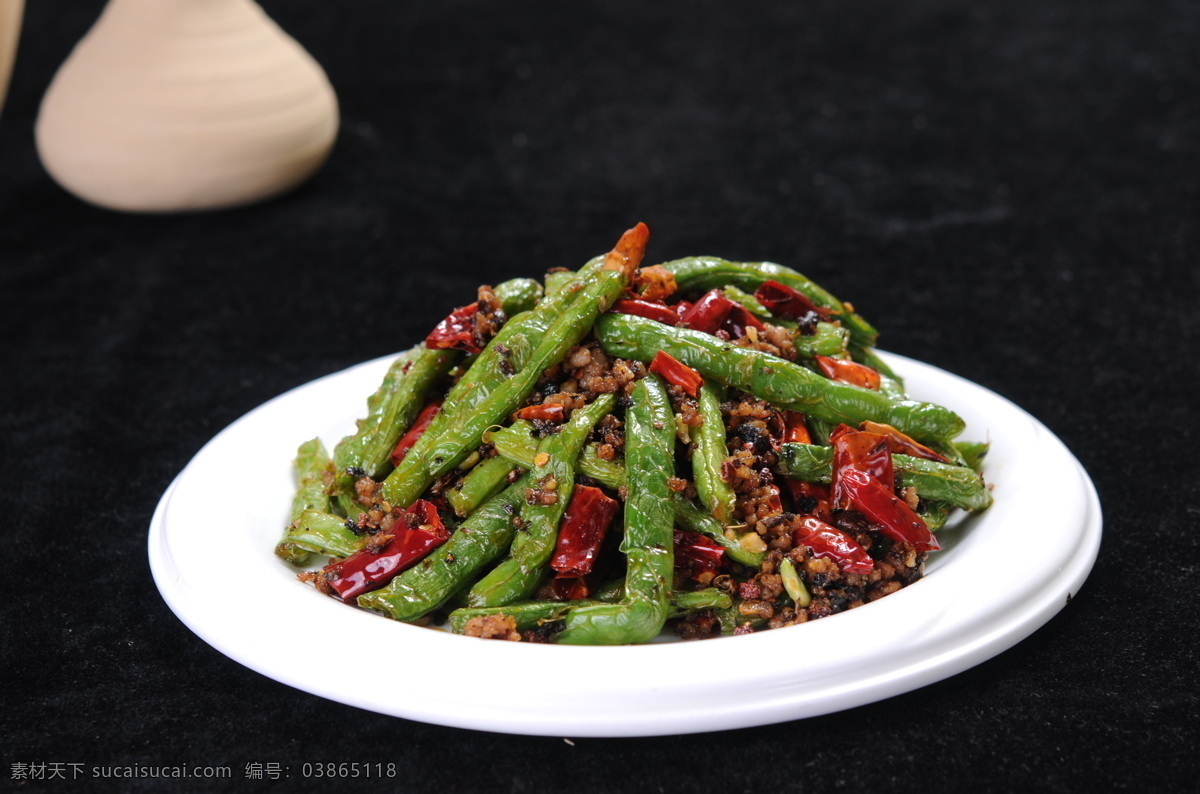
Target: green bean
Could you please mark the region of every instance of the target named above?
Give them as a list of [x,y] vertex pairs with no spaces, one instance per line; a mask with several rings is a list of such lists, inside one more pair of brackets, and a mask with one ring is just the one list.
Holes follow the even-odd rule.
[[691,457],[694,481],[700,500],[714,517],[724,525],[733,522],[736,494],[722,476],[722,465],[728,454],[726,442],[726,432],[721,413],[720,404],[724,396],[724,389],[716,384],[707,381],[699,388],[698,401],[699,412],[703,420],[702,424],[692,432],[693,450]]
[[[893,466],[903,485],[912,486],[923,500],[942,502],[973,512],[981,511],[991,505],[992,498],[981,476],[969,467],[951,465],[901,454],[892,454]],[[784,443],[779,447],[777,470],[784,475],[811,482],[829,483],[832,475],[833,447],[804,444]]]
[[814,327],[813,335],[797,334],[792,341],[797,353],[803,356],[807,359],[811,359],[818,355],[830,357],[842,357],[846,352],[849,341],[849,335],[845,328],[835,324],[823,321],[819,321]]
[[627,495],[624,510],[624,535],[619,548],[626,558],[625,597],[621,603],[588,606],[570,610],[564,617],[564,628],[555,638],[557,642],[569,644],[623,644],[649,641],[661,631],[667,617],[673,572],[673,518],[668,481],[674,474],[674,452],[675,434],[673,416],[665,386],[654,374],[637,381],[626,416]]
[[[289,515],[288,522],[289,527],[297,521],[305,510],[332,511],[331,501],[326,491],[326,477],[332,473],[332,462],[324,444],[318,437],[299,445],[294,463],[298,484]],[[284,540],[277,545],[275,552],[277,556],[297,566],[307,564],[312,554],[309,550],[298,547],[292,542]]]
[[[749,550],[736,539],[726,537],[726,527],[704,509],[698,506],[681,493],[672,492],[671,499],[675,520],[683,528],[706,535],[722,546],[732,560],[759,568],[763,557],[762,553]],[[524,467],[532,467],[537,447],[528,434],[529,423],[514,422],[513,426],[492,432],[488,437],[500,455]],[[621,463],[599,459],[595,445],[587,445],[579,461],[580,473],[596,480],[606,487],[616,490],[626,485],[625,468]]]
[[[537,452],[537,443],[530,435],[532,424],[519,420],[508,427],[489,431],[485,436],[486,440],[494,446],[499,455],[524,468],[532,468]],[[623,486],[625,482],[624,467],[619,463],[602,460],[597,454],[595,445],[587,445],[578,463],[580,473],[593,479],[614,490]]]
[[956,450],[963,459],[963,464],[971,468],[976,471],[980,471],[985,457],[989,448],[989,443],[985,442],[980,442],[960,441],[953,444]]
[[511,555],[518,561],[523,572],[529,574],[546,564],[553,552],[560,522],[573,493],[576,467],[584,442],[594,425],[615,407],[615,397],[611,394],[602,394],[586,405],[573,411],[571,417],[557,433],[545,437],[539,444],[530,473],[534,489],[552,493],[555,497],[551,504],[527,503],[520,509],[524,529],[514,540]]
[[547,296],[536,307],[536,311],[528,311],[512,316],[480,354],[474,357],[471,364],[447,394],[439,412],[408,454],[418,461],[425,459],[428,450],[463,414],[472,412],[487,399],[496,387],[506,382],[512,374],[525,368],[533,352],[536,343],[546,332],[551,324],[577,297],[575,290]]
[[499,607],[531,597],[549,574],[549,568],[542,566],[525,572],[518,560],[510,556],[502,561],[471,588],[467,596],[466,605],[470,608]]
[[865,420],[885,422],[915,438],[939,440],[952,438],[963,430],[964,424],[961,418],[946,408],[933,404],[907,400],[894,400],[882,393],[834,381],[781,358],[759,351],[735,346],[712,335],[688,329],[670,327],[645,318],[621,314],[606,314],[597,321],[595,333],[603,348],[612,355],[650,362],[660,349],[709,378],[746,391],[776,406],[808,414],[824,420],[857,424]]
[[702,291],[732,285],[747,290],[755,290],[766,280],[775,280],[801,292],[815,305],[832,310],[849,330],[853,339],[863,345],[873,346],[879,333],[864,319],[830,293],[795,270],[771,262],[734,262],[714,257],[689,257],[662,264],[665,268],[672,272],[680,289]]
[[391,471],[390,455],[400,437],[409,427],[424,406],[427,393],[447,372],[458,356],[455,350],[430,350],[421,344],[400,355],[389,368],[380,386],[368,400],[368,416],[358,421],[357,432],[342,439],[335,448],[333,457],[336,470],[333,493],[352,497],[358,470],[372,479],[381,479]]
[[509,477],[519,466],[504,457],[496,456],[483,460],[471,469],[469,473],[445,493],[445,497],[458,516],[465,517],[475,510],[478,506],[501,490],[507,482]]
[[[409,454],[384,482],[382,493],[391,504],[403,506],[410,504],[436,479],[457,465],[470,450],[478,446],[484,432],[491,426],[501,421],[523,401],[535,384],[542,371],[561,360],[569,349],[580,341],[591,329],[597,317],[607,310],[624,289],[629,279],[627,269],[610,269],[606,266],[595,273],[576,294],[568,309],[555,318],[537,344],[526,366],[495,387],[484,400],[470,411],[456,412],[456,423],[435,435],[428,432],[423,436],[432,438],[420,455]],[[544,301],[530,313],[538,316],[551,301]],[[463,386],[471,375],[469,371],[458,385]]]
[[359,550],[363,543],[362,537],[347,527],[347,519],[317,510],[304,510],[298,519],[290,525],[283,537],[281,544],[289,544],[296,548],[323,555],[345,557]]
[[761,628],[767,624],[767,619],[759,615],[746,615],[741,612],[739,607],[744,599],[736,598],[731,598],[731,605],[726,608],[714,608],[714,613],[717,618],[721,633],[725,635],[733,634],[739,627],[746,626],[756,630]]
[[709,587],[693,591],[677,591],[672,593],[670,607],[668,615],[670,619],[681,617],[688,614],[708,609],[719,609],[731,606],[732,600],[728,594],[716,588]]
[[380,612],[396,620],[412,622],[437,609],[487,565],[501,556],[509,547],[514,533],[513,512],[522,499],[530,479],[526,475],[484,504],[453,533],[447,541],[418,563],[394,578],[383,588],[359,596],[357,602],[360,607]]
[[[457,609],[448,616],[452,631],[462,634],[470,618],[502,615],[513,618],[517,632],[522,632],[536,629],[545,624],[560,620],[573,609],[602,605],[606,603],[602,598],[595,597],[573,601],[522,601],[500,606],[474,606]],[[729,609],[733,604],[729,595],[715,588],[706,588],[696,591],[675,591],[671,593],[667,619],[674,619],[707,609]]]
[[581,605],[596,603],[591,601],[564,602],[560,601],[525,601],[501,606],[475,607],[458,608],[449,614],[449,621],[452,631],[461,634],[472,617],[490,617],[500,615],[512,618],[516,625],[516,630],[521,632],[534,630],[545,624],[559,620],[568,611]]
[[543,287],[537,280],[528,278],[514,278],[496,285],[493,291],[496,297],[500,301],[502,309],[506,316],[510,317],[533,308],[541,299],[543,295]]
[[[675,520],[683,528],[706,535],[723,547],[730,558],[747,565],[760,566],[762,561],[762,553],[748,550],[738,540],[727,538],[725,526],[702,508],[698,506],[682,494],[672,492],[671,499]],[[524,466],[532,466],[537,447],[528,436],[528,429],[515,422],[512,427],[495,432],[489,438],[500,455]],[[625,468],[621,463],[600,459],[596,451],[596,445],[591,444],[586,446],[579,462],[579,469],[581,473],[615,490],[625,486]]]
[[936,532],[946,524],[954,506],[944,502],[928,501],[923,500],[919,506],[918,514],[931,532]]
[[[723,548],[727,557],[737,562],[757,568],[762,566],[764,555],[762,551],[754,551],[742,544],[739,537],[729,538],[726,533],[732,532],[703,508],[697,505],[682,494],[672,494],[672,506],[676,522],[685,529],[702,534],[711,539]],[[748,535],[758,537],[757,532],[749,531],[742,538]]]

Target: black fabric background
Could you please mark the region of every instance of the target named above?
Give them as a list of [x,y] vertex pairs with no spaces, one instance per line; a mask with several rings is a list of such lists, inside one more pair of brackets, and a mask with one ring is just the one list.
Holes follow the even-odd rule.
[[[1200,9],[1193,2],[864,0],[782,3],[268,2],[264,7],[323,64],[341,99],[341,136],[324,170],[294,194],[236,211],[160,217],[117,214],[86,205],[61,190],[39,167],[31,131],[47,82],[102,7],[90,2],[30,4],[0,135],[0,478],[5,483],[2,674],[0,789],[98,790],[97,782],[20,784],[10,776],[15,763],[126,765],[283,763],[295,777],[304,761],[397,762],[396,790],[539,792],[934,790],[1189,790],[1197,771],[1197,425],[1194,415],[1200,214]],[[933,363],[999,392],[1047,423],[1091,472],[1106,511],[1103,549],[1088,582],[1064,610],[1026,641],[969,671],[911,693],[841,713],[774,726],[687,736],[598,740],[505,736],[426,725],[357,710],[286,687],[228,660],[184,628],[156,593],[145,554],[148,520],[163,490],[206,440],[257,404],[319,376],[410,345],[479,284],[583,263],[638,219],[652,226],[651,259],[702,253],[791,263],[854,304],[883,331],[881,347]],[[438,676],[418,658],[398,664],[364,655],[363,668],[390,687]],[[1014,525],[1011,566],[1039,552],[1039,538]],[[129,781],[112,790],[164,790],[161,782]],[[1004,579],[978,583],[1003,598]],[[746,659],[747,666],[787,664],[787,659]],[[238,778],[229,790],[271,787]]]

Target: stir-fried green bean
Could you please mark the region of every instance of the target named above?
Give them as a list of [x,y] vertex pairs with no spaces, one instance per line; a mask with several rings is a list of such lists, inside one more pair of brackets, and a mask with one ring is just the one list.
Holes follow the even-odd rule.
[[[992,503],[992,497],[981,476],[970,467],[956,466],[897,453],[891,456],[895,470],[904,485],[913,487],[921,498],[952,505],[973,512],[985,509]],[[812,482],[830,483],[833,465],[833,448],[826,446],[786,443],[781,445],[778,454],[778,469],[781,474]]]
[[668,481],[674,474],[674,421],[666,389],[657,376],[649,375],[637,383],[627,412],[628,430],[626,440],[627,494],[624,512],[624,533],[620,548],[626,559],[625,597],[620,604],[603,604],[572,609],[563,616],[564,627],[556,637],[557,642],[567,644],[627,644],[647,641],[660,632],[667,618],[674,564],[673,541],[673,518]]
[[530,473],[533,490],[544,496],[544,500],[527,501],[522,508],[520,516],[524,527],[514,541],[511,554],[525,574],[530,574],[545,565],[553,551],[559,523],[573,493],[577,459],[588,434],[596,423],[613,409],[616,401],[612,394],[599,395],[592,403],[574,411],[570,419],[558,432],[544,438],[538,446]]
[[280,545],[311,552],[317,554],[342,557],[348,556],[358,550],[362,545],[362,538],[347,526],[347,519],[329,513],[316,510],[304,510],[297,519],[287,528]]
[[[392,363],[354,431],[328,453],[320,438],[301,444],[295,459],[297,490],[276,555],[295,565],[309,565],[316,554],[332,558],[326,569],[299,575],[327,593],[398,621],[422,623],[447,616],[453,632],[570,644],[615,645],[650,641],[673,619],[682,636],[734,633],[801,622],[874,598],[920,576],[925,553],[938,547],[931,535],[957,510],[981,511],[993,501],[980,469],[988,445],[955,441],[965,423],[947,407],[908,398],[902,381],[873,348],[877,331],[851,307],[793,269],[697,256],[638,271],[648,233],[639,223],[609,252],[577,270],[551,269],[543,282],[517,277],[494,287],[502,315],[481,289],[479,313],[461,309],[431,337],[431,344],[459,344],[462,323],[499,328],[481,351],[477,335],[466,353],[415,346]],[[870,424],[886,423],[938,453],[929,459],[885,451]],[[770,279],[783,283],[820,308],[820,319],[795,320],[808,306],[751,293]],[[826,491],[809,483],[829,483],[835,475],[833,442],[838,445],[838,509],[829,516]],[[764,329],[723,299],[701,296],[714,289],[773,327]],[[889,449],[927,454],[892,433]],[[393,467],[392,452],[406,432],[404,457]],[[873,465],[889,453],[892,478]],[[864,456],[870,466],[843,468],[852,456]]]
[[[332,512],[331,501],[326,490],[326,479],[332,474],[332,462],[324,444],[318,437],[299,445],[294,464],[298,483],[288,520],[289,527],[296,523],[306,510]],[[285,537],[276,547],[275,554],[293,565],[305,565],[313,555],[310,550],[300,547]]]
[[518,466],[506,458],[496,456],[482,461],[473,467],[467,475],[445,494],[447,500],[458,516],[464,517],[470,514],[481,504],[502,489]]
[[359,596],[357,602],[359,606],[383,613],[396,620],[410,622],[420,619],[447,601],[456,591],[474,579],[475,575],[507,550],[513,537],[513,511],[523,498],[529,480],[527,474],[483,505],[454,532],[446,543],[416,565],[392,579],[386,587]]
[[[488,427],[501,421],[523,401],[544,369],[561,360],[569,349],[589,333],[598,316],[608,309],[628,283],[631,269],[602,267],[588,278],[567,309],[553,319],[531,354],[528,364],[498,385],[469,412],[456,412],[457,422],[437,433],[428,430],[421,439],[429,439],[419,455],[409,454],[384,482],[383,495],[391,504],[405,506],[412,503],[433,481],[457,465],[468,452],[477,446]],[[548,302],[544,301],[530,313],[539,316]],[[472,368],[458,385],[462,387],[476,367]]]
[[667,326],[644,318],[622,314],[607,314],[597,322],[595,333],[605,350],[613,355],[650,361],[658,351],[663,351],[705,376],[748,392],[775,405],[829,421],[855,423],[867,420],[885,421],[912,437],[924,440],[948,440],[959,434],[964,426],[963,420],[946,408],[931,403],[893,399],[882,393],[832,380],[776,356],[756,350],[736,346],[703,332]]
[[831,310],[849,330],[854,341],[873,347],[879,333],[864,319],[827,291],[795,270],[771,262],[734,262],[714,257],[689,257],[664,263],[663,267],[672,272],[680,289],[701,291],[733,285],[745,290],[755,290],[767,280],[775,280],[804,294],[813,304]]
[[726,446],[726,432],[721,413],[720,404],[725,391],[714,383],[705,383],[699,388],[698,405],[703,424],[692,432],[692,450],[691,459],[695,486],[702,503],[717,520],[725,524],[732,523],[736,497],[735,492],[722,476],[722,465],[728,453]]
[[333,492],[342,498],[343,509],[353,506],[354,481],[363,475],[379,480],[391,471],[390,455],[400,437],[412,423],[424,405],[428,392],[448,371],[459,355],[455,350],[429,350],[422,343],[401,355],[389,368],[379,388],[368,400],[367,416],[359,422],[355,433],[343,439],[335,448],[333,455],[336,474]]

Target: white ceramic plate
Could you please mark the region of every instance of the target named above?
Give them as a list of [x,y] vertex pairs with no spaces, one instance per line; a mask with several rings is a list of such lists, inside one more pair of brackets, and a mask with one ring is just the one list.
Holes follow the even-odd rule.
[[[621,647],[576,647],[488,641],[402,624],[341,604],[296,581],[294,572],[271,553],[285,522],[294,486],[290,465],[298,443],[319,434],[330,446],[352,428],[391,359],[372,361],[299,387],[250,412],[211,440],[186,467],[161,499],[150,528],[149,553],[154,578],[169,607],[200,637],[231,658],[273,679],[310,693],[369,710],[436,724],[511,733],[563,736],[630,736],[690,733],[773,723],[846,709],[909,691],[967,669],[1014,645],[1055,615],[1079,588],[1096,560],[1103,520],[1094,487],[1078,462],[1047,428],[1016,406],[982,387],[912,359],[888,355],[915,397],[945,404],[968,420],[967,438],[991,441],[985,473],[995,492],[993,508],[939,532],[944,551],[932,555],[924,579],[874,604],[804,625],[739,637]],[[373,687],[361,673],[363,663],[437,670],[429,686],[409,688]]]

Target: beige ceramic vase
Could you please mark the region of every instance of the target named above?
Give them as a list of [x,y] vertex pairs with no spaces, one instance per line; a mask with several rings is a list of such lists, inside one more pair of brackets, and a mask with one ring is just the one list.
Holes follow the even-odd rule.
[[47,171],[66,189],[95,205],[126,211],[161,212],[213,209],[251,203],[285,191],[306,180],[325,161],[338,131],[338,111],[335,93],[319,64],[250,0],[111,0],[97,22],[64,63],[44,96],[36,127],[37,150]]

